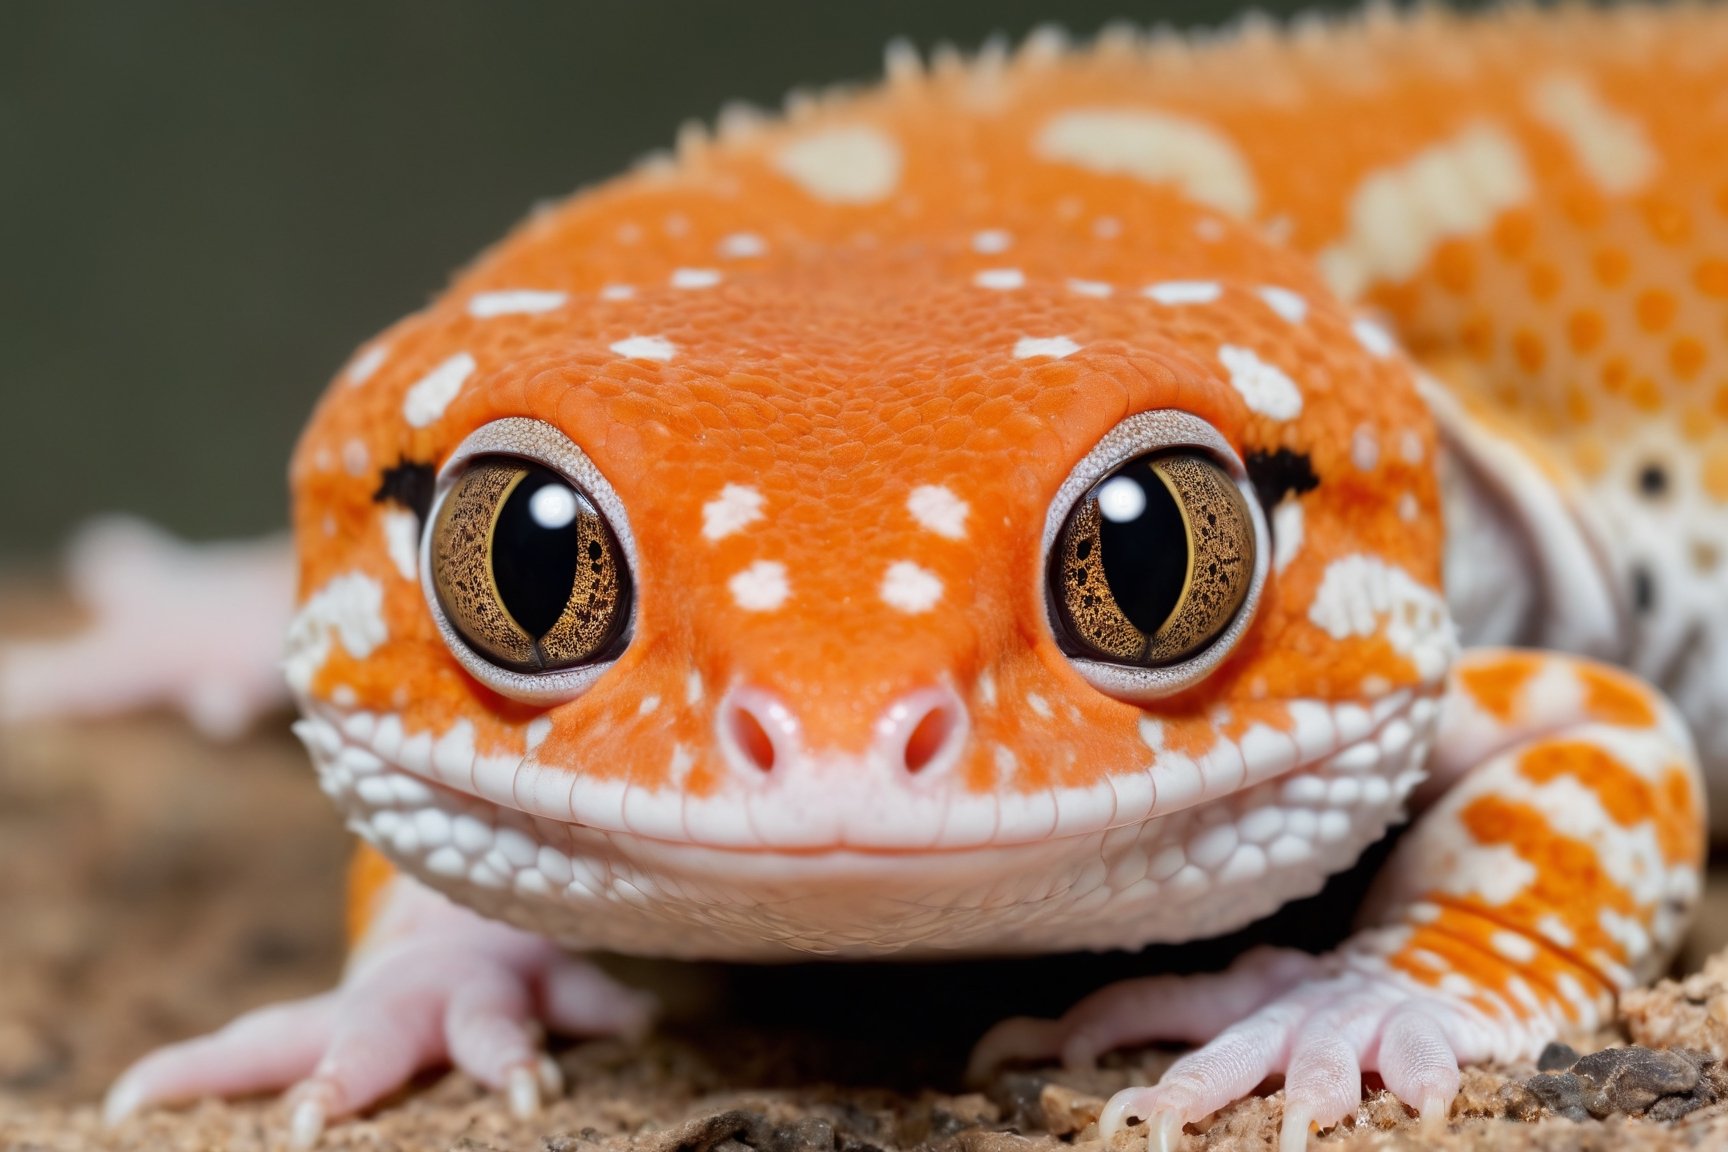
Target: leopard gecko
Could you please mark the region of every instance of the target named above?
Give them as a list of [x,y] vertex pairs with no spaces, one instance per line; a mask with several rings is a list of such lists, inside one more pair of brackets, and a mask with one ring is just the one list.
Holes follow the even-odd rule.
[[[1258,948],[1222,972],[1107,986],[1058,1020],[1010,1019],[981,1039],[975,1063],[1094,1056],[1155,1039],[1196,1045],[1155,1085],[1120,1092],[1099,1120],[1105,1137],[1139,1121],[1153,1150],[1180,1147],[1185,1127],[1282,1073],[1285,1152],[1354,1111],[1370,1070],[1429,1125],[1443,1125],[1463,1063],[1531,1058],[1548,1039],[1590,1029],[1670,958],[1699,893],[1707,781],[1728,784],[1728,7],[1686,5],[1244,22],[1225,35],[1109,30],[1082,47],[1049,30],[969,56],[892,47],[879,86],[795,96],[778,115],[732,106],[632,172],[535,212],[431,304],[364,345],[329,387],[292,460],[298,597],[284,667],[318,777],[362,842],[352,876],[353,959],[338,988],[147,1056],[114,1086],[111,1119],[154,1103],[285,1088],[298,1143],[447,1059],[529,1111],[558,1086],[538,1033],[636,1033],[651,1006],[579,958],[583,950],[742,960],[1126,949],[1225,934],[1311,893],[1407,820],[1349,938],[1327,955]],[[35,682],[52,652],[19,651],[8,682]]]

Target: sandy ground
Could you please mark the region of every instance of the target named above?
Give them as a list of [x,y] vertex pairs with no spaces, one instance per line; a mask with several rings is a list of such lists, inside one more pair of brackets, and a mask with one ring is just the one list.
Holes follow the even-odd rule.
[[[147,1114],[110,1132],[100,1128],[94,1104],[113,1075],[153,1045],[217,1027],[242,1009],[328,987],[340,967],[340,886],[347,841],[282,724],[239,745],[211,747],[171,717],[0,732],[0,1149],[259,1149],[280,1146],[283,1116],[269,1099]],[[959,1074],[969,1041],[1002,1013],[1055,1011],[1104,979],[1144,969],[1146,960],[1109,957],[952,966],[822,966],[763,969],[616,962],[619,973],[660,993],[669,1006],[661,1033],[638,1049],[607,1041],[564,1045],[556,1051],[572,1089],[532,1121],[513,1121],[497,1101],[457,1074],[430,1074],[369,1118],[337,1126],[325,1140],[330,1149],[576,1152],[885,1152],[911,1148],[1030,1152],[1097,1143],[1095,1112],[1113,1089],[1156,1076],[1170,1053],[1132,1052],[1087,1075],[1028,1069],[1002,1075],[980,1092],[965,1092]],[[1362,1149],[1728,1149],[1728,1084],[1721,1065],[1699,1055],[1692,1088],[1670,1091],[1651,1111],[1689,1112],[1678,1120],[1557,1118],[1552,1107],[1639,1099],[1625,1078],[1590,1097],[1596,1079],[1531,1081],[1534,1068],[1472,1071],[1445,1135],[1424,1141],[1397,1102],[1379,1092],[1320,1146]],[[1631,1037],[1728,1053],[1728,961],[1683,986],[1672,986],[1628,1005]],[[1196,1149],[1271,1149],[1282,1097],[1271,1088],[1216,1117],[1188,1143]],[[53,628],[65,610],[49,593],[16,585],[0,602],[0,634]],[[1680,971],[1691,971],[1728,936],[1728,872],[1721,872]]]

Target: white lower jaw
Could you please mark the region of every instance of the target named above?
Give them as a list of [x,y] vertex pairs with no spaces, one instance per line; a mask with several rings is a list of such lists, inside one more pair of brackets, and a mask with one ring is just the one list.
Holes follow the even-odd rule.
[[[823,850],[738,849],[597,827],[520,810],[435,783],[387,762],[332,720],[312,711],[297,727],[317,764],[323,788],[344,811],[350,827],[411,875],[476,909],[557,939],[568,946],[672,957],[766,960],[812,955],[955,954],[1125,948],[1225,934],[1321,887],[1326,877],[1347,867],[1402,815],[1404,799],[1421,778],[1437,709],[1436,696],[1400,694],[1362,716],[1363,730],[1354,738],[1262,776],[1239,755],[1234,791],[1201,777],[1183,803],[1135,811],[1115,802],[1105,821],[1063,822],[1062,811],[1086,809],[1053,796],[1043,835],[1011,841],[915,847],[901,843],[831,844]],[[377,721],[344,721],[358,734]]]

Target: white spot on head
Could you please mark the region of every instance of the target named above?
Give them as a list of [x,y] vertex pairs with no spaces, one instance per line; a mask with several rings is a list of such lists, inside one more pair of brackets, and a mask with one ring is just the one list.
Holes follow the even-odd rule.
[[1219,298],[1222,290],[1217,283],[1208,281],[1169,281],[1147,286],[1143,291],[1143,295],[1161,304],[1169,306],[1211,303]]
[[1274,542],[1273,565],[1276,572],[1282,573],[1300,550],[1304,537],[1305,525],[1303,507],[1299,499],[1286,498],[1271,511],[1271,523]]
[[576,494],[563,484],[549,483],[534,491],[529,501],[529,513],[532,520],[541,528],[552,531],[565,528],[575,521],[580,509]]
[[919,613],[930,610],[941,598],[944,587],[936,575],[909,561],[898,561],[890,565],[880,588],[880,596],[890,606],[907,613]]
[[968,505],[945,486],[923,485],[913,489],[907,501],[908,511],[923,528],[946,538],[958,540],[966,537],[965,520],[969,511]]
[[717,253],[724,259],[742,259],[760,257],[767,252],[767,244],[759,235],[747,232],[732,233],[722,239],[717,246]]
[[382,513],[381,524],[387,553],[393,565],[404,580],[412,582],[418,578],[419,517],[408,510],[392,509]]
[[1071,110],[1054,116],[1041,127],[1032,143],[1037,156],[1047,161],[1072,164],[1094,172],[1128,175],[1150,183],[1174,184],[1191,198],[1238,218],[1252,215],[1258,197],[1249,167],[1233,141],[1203,122],[1149,109],[1102,108]]
[[1424,457],[1424,447],[1422,437],[1413,430],[1405,430],[1400,439],[1400,453],[1404,461],[1410,464],[1419,464]]
[[1578,163],[1601,190],[1612,195],[1625,195],[1636,191],[1648,182],[1658,168],[1658,157],[1642,125],[1624,113],[1607,105],[1583,79],[1575,76],[1550,76],[1531,86],[1528,103],[1534,115],[1568,142]]
[[1358,425],[1353,431],[1351,443],[1351,459],[1357,469],[1363,471],[1371,471],[1378,465],[1380,456],[1379,444],[1375,431],[1367,425]]
[[637,712],[638,716],[649,716],[660,707],[661,699],[658,695],[651,694],[643,697],[639,704]]
[[613,343],[609,346],[611,351],[625,358],[659,361],[669,361],[676,353],[677,349],[672,342],[661,336],[632,336]]
[[408,390],[404,404],[404,417],[412,427],[422,428],[436,422],[459,393],[477,366],[473,357],[464,351],[450,357],[435,367]]
[[1302,410],[1303,400],[1300,390],[1293,380],[1280,369],[1262,360],[1251,349],[1225,344],[1219,351],[1219,359],[1229,374],[1232,385],[1252,411],[1276,420],[1285,421],[1295,418]]
[[564,306],[567,302],[566,293],[556,291],[530,290],[505,290],[478,294],[470,298],[466,309],[472,317],[483,319],[512,314],[530,314],[547,312]]
[[309,693],[313,680],[330,655],[334,643],[338,642],[353,659],[366,659],[390,637],[383,615],[384,592],[380,584],[370,576],[357,572],[335,577],[301,606],[289,628],[284,665],[287,681],[296,692]]
[[878,129],[864,125],[829,128],[803,136],[782,148],[774,159],[777,169],[814,197],[831,203],[870,204],[886,198],[897,189],[903,160],[897,142]]
[[1536,958],[1537,950],[1536,945],[1526,937],[1509,931],[1495,931],[1490,938],[1490,942],[1495,952],[1508,959],[1522,965],[1528,964]]
[[1417,582],[1406,571],[1371,555],[1350,554],[1331,562],[1309,607],[1308,620],[1338,641],[1380,635],[1397,652],[1410,660],[1418,676],[1428,682],[1444,674],[1456,645],[1447,605],[1438,592]]
[[1256,291],[1259,296],[1276,315],[1293,324],[1300,323],[1306,318],[1308,304],[1304,297],[1291,290],[1276,286],[1263,286]]
[[1389,333],[1378,324],[1365,318],[1356,318],[1352,324],[1352,330],[1359,344],[1372,355],[1378,358],[1384,358],[1393,354],[1397,349],[1397,345]]
[[1405,492],[1400,497],[1398,511],[1400,518],[1407,523],[1415,523],[1420,517],[1421,510],[1419,502],[1413,493]]
[[1070,279],[1065,283],[1069,290],[1078,295],[1102,299],[1112,296],[1114,289],[1112,285],[1106,282],[1080,279]]
[[1049,338],[1022,337],[1014,345],[1013,356],[1017,359],[1028,359],[1042,357],[1061,359],[1079,350],[1080,346],[1066,336],[1048,337]]
[[775,561],[757,561],[732,577],[728,586],[738,606],[749,611],[773,611],[782,605],[788,597],[790,591],[785,566]]
[[703,289],[713,287],[721,281],[721,274],[718,270],[707,268],[678,268],[673,271],[669,280],[670,286],[676,289],[689,290]]
[[553,729],[553,722],[549,717],[540,716],[529,722],[525,730],[525,743],[527,752],[531,753],[539,747],[551,733]]
[[618,283],[603,285],[598,294],[600,299],[610,301],[621,301],[633,299],[637,291],[632,285]]
[[1196,221],[1193,228],[1195,236],[1203,242],[1208,243],[1215,243],[1223,238],[1225,234],[1225,228],[1221,222],[1211,217],[1205,217]]
[[1098,218],[1094,223],[1092,230],[1095,237],[1102,240],[1111,240],[1119,237],[1122,231],[1122,224],[1118,218],[1106,216]]
[[370,468],[370,453],[365,442],[357,437],[344,442],[342,453],[343,465],[348,474],[355,477],[363,476]]
[[1126,476],[1118,476],[1107,481],[1099,490],[1096,498],[1100,514],[1113,523],[1126,523],[1136,520],[1145,510],[1147,503],[1146,493],[1140,483]]
[[973,282],[978,287],[996,290],[1014,290],[1025,286],[1025,277],[1021,270],[1016,268],[999,268],[979,271],[974,277]]
[[730,535],[763,517],[764,498],[756,488],[727,483],[718,496],[704,504],[702,511],[703,522],[702,535],[711,541],[718,540]]
[[345,380],[352,386],[362,385],[375,374],[388,357],[389,350],[387,346],[380,343],[371,346],[357,356],[348,367]]
[[1025,697],[1027,705],[1035,714],[1044,719],[1049,719],[1053,717],[1053,712],[1047,700],[1041,695],[1035,692],[1028,692]]
[[972,250],[980,254],[989,255],[1001,254],[1012,245],[1012,238],[1007,231],[999,229],[991,229],[978,232],[972,237],[971,244]]
[[703,682],[700,671],[693,669],[686,675],[685,704],[692,707],[701,702],[704,693]]

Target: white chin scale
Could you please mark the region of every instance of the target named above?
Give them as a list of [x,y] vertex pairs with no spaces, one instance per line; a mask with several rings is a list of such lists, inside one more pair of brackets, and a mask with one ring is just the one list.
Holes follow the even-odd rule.
[[[414,877],[485,913],[569,945],[667,957],[761,960],[822,956],[977,954],[1125,948],[1223,935],[1319,889],[1328,876],[1347,867],[1403,815],[1405,798],[1421,779],[1437,715],[1439,684],[1417,693],[1403,690],[1369,705],[1296,702],[1291,711],[1303,721],[1285,743],[1285,769],[1216,799],[1194,793],[1186,806],[1071,835],[942,851],[840,849],[808,853],[716,848],[533,815],[467,794],[379,755],[377,734],[400,723],[361,712],[340,717],[316,705],[296,727],[320,772],[322,786],[345,813],[349,827]],[[1231,756],[1236,779],[1255,779],[1242,747],[1221,743],[1212,755],[1184,765],[1174,753],[1159,754],[1157,769],[1200,780],[1223,778]]]

